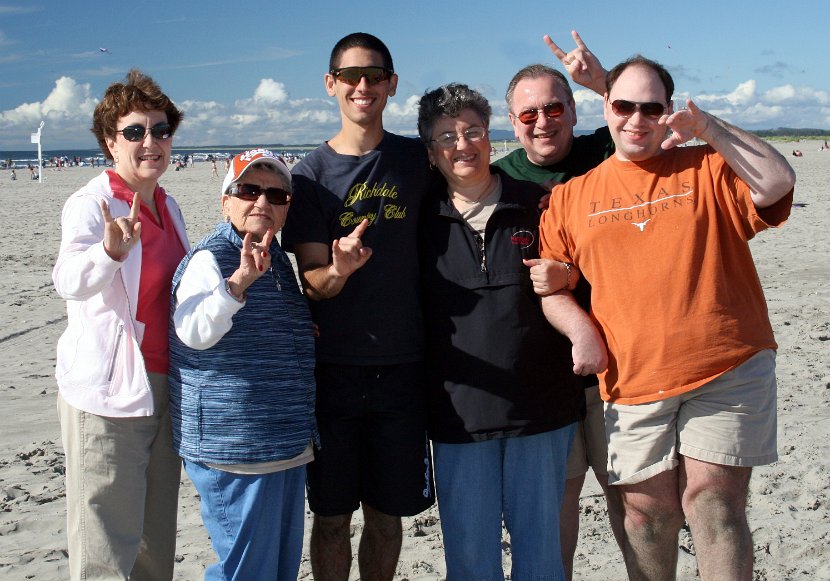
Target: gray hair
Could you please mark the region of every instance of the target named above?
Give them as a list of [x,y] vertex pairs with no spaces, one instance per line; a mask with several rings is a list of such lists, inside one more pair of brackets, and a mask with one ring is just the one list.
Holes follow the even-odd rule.
[[418,121],[418,131],[421,139],[428,147],[435,121],[441,117],[458,117],[462,110],[469,109],[475,112],[481,119],[484,127],[488,129],[491,112],[491,108],[486,98],[478,92],[464,84],[456,83],[450,83],[433,90],[425,92],[419,102]]
[[505,99],[510,113],[513,113],[513,100],[515,89],[518,83],[525,79],[533,79],[549,77],[564,89],[570,101],[573,101],[573,92],[566,77],[561,72],[546,65],[537,63],[526,66],[521,69],[514,75],[509,84],[505,95]]

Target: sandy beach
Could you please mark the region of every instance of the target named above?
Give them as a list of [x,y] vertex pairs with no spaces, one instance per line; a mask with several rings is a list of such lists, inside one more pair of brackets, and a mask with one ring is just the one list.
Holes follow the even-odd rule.
[[[749,501],[749,523],[754,536],[755,580],[830,579],[830,315],[830,151],[819,151],[820,141],[777,144],[798,173],[794,206],[789,222],[782,229],[764,232],[751,243],[779,346],[778,463],[754,470]],[[0,579],[53,581],[68,578],[64,512],[63,457],[56,410],[55,345],[66,324],[66,307],[53,288],[50,276],[60,242],[60,212],[66,197],[102,170],[90,168],[45,169],[43,183],[28,180],[28,172],[18,171],[18,181],[11,181],[8,172],[0,172],[0,197],[6,210],[0,219],[0,320],[0,399],[6,410],[0,423]],[[593,478],[589,475],[581,502],[581,534],[575,562],[575,579],[599,581],[625,579],[625,570],[605,516],[605,503]],[[160,182],[183,208],[191,241],[198,241],[220,219],[219,179],[210,177],[210,164],[205,163],[177,172],[171,167]],[[443,543],[436,508],[404,522],[404,542],[396,580],[444,580]],[[214,556],[202,526],[195,489],[182,473],[176,572],[176,580],[197,581]],[[697,579],[693,544],[687,530],[681,533],[678,579]],[[306,544],[299,579],[312,579]],[[505,534],[503,560],[509,573],[510,543]],[[790,152],[797,147],[804,157],[791,157]],[[349,579],[359,579],[356,564]],[[356,517],[353,528],[359,534],[360,522]]]

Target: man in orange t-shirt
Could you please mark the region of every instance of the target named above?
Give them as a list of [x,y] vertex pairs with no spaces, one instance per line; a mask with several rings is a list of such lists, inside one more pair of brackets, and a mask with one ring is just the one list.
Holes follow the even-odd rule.
[[[609,441],[609,483],[620,487],[625,513],[625,562],[631,579],[674,579],[677,558],[677,536],[685,518],[692,530],[701,578],[752,579],[752,543],[744,509],[752,467],[776,460],[775,341],[748,242],[758,231],[783,224],[790,212],[795,175],[785,158],[765,142],[698,109],[690,99],[683,110],[672,112],[673,80],[660,64],[637,55],[614,68],[607,76],[604,110],[617,153],[592,171],[557,188],[541,223],[542,257],[573,263],[593,287],[590,319],[566,290],[542,299],[550,322],[572,340],[575,369],[599,373]],[[694,137],[708,145],[675,148]]]

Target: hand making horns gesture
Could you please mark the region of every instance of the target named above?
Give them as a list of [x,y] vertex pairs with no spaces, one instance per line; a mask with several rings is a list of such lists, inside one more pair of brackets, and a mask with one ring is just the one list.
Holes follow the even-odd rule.
[[138,220],[140,208],[140,195],[137,191],[134,195],[132,206],[128,215],[115,218],[111,216],[107,200],[101,200],[100,205],[104,223],[104,236],[103,240],[104,250],[113,260],[122,261],[140,238],[141,230],[141,224]]
[[361,238],[369,225],[369,220],[365,219],[347,236],[334,240],[332,246],[332,266],[335,273],[339,276],[345,277],[350,275],[364,265],[371,256],[372,252],[371,248],[364,247],[362,243]]
[[240,254],[240,264],[236,271],[228,277],[228,285],[233,295],[239,298],[244,297],[245,290],[249,287],[271,267],[271,256],[268,250],[274,235],[274,230],[269,228],[260,242],[255,242],[251,233],[246,233],[243,239]]
[[577,47],[566,54],[548,35],[544,35],[544,41],[556,57],[560,60],[575,83],[591,89],[601,95],[605,93],[605,80],[607,73],[597,58],[587,47],[577,32],[574,29],[571,33]]

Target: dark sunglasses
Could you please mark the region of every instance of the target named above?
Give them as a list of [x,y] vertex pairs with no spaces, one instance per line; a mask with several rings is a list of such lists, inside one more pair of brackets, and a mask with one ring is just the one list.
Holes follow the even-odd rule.
[[173,133],[169,123],[159,123],[148,129],[140,125],[131,125],[126,127],[121,130],[116,131],[116,133],[121,133],[126,140],[132,142],[136,142],[143,141],[148,131],[155,140],[165,140],[171,138]]
[[639,103],[621,99],[611,102],[611,108],[615,115],[625,118],[631,117],[637,110],[644,116],[651,119],[657,119],[663,115],[666,109],[664,104],[657,102],[649,102]]
[[357,86],[363,77],[365,77],[369,85],[374,85],[389,79],[393,73],[392,71],[383,67],[376,66],[356,67],[345,67],[330,70],[330,74],[343,82],[352,86]]
[[260,196],[264,194],[268,202],[273,205],[287,205],[291,199],[291,193],[281,188],[271,187],[264,188],[260,186],[252,184],[246,184],[237,184],[231,187],[229,195],[240,198],[245,201],[254,201],[258,200]]
[[555,118],[561,116],[565,109],[565,104],[560,102],[552,102],[538,109],[528,109],[518,113],[517,117],[522,123],[527,125],[536,123],[540,111],[547,118]]

